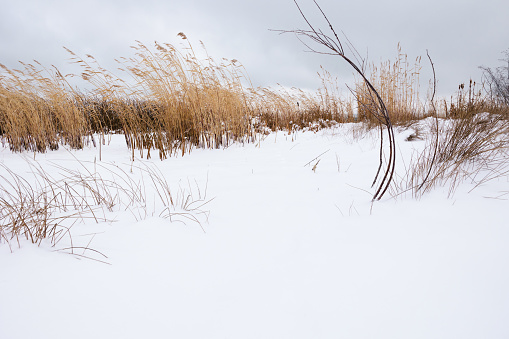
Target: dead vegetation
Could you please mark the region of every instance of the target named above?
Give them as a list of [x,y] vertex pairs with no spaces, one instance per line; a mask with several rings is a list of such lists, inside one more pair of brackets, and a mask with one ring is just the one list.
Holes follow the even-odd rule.
[[[26,177],[14,172],[5,165],[0,165],[0,240],[4,240],[7,244],[20,244],[19,239],[25,239],[35,244],[39,244],[47,238],[53,247],[66,237],[70,245],[68,249],[72,252],[74,248],[70,229],[76,224],[91,220],[96,223],[114,221],[111,212],[118,210],[130,211],[136,220],[142,220],[154,216],[168,219],[173,222],[192,223],[198,224],[203,230],[202,223],[207,221],[208,211],[203,208],[213,199],[207,198],[207,186],[201,187],[198,183],[175,186],[170,185],[164,175],[154,168],[147,166],[136,168],[134,174],[114,164],[96,163],[91,170],[90,164],[78,162],[82,169],[71,169],[58,165],[46,170],[37,162],[27,159],[32,177]],[[147,197],[146,190],[158,192],[154,197]]]
[[[176,154],[188,154],[194,147],[205,148],[217,148],[227,146],[233,142],[253,142],[258,134],[268,130],[292,130],[306,128],[316,124],[321,128],[353,118],[353,103],[341,100],[324,79],[324,87],[318,94],[308,93],[295,89],[253,88],[243,67],[237,60],[222,59],[218,62],[208,55],[200,60],[185,35],[180,33],[184,45],[181,51],[172,45],[155,43],[153,50],[140,42],[133,47],[134,57],[117,59],[123,77],[117,76],[102,67],[93,56],[80,57],[69,50],[72,62],[80,69],[77,74],[63,75],[56,69],[47,69],[39,64],[23,64],[21,69],[13,70],[1,65],[0,82],[0,139],[13,151],[20,152],[24,150],[38,152],[57,149],[62,144],[78,149],[89,143],[96,143],[94,136],[117,132],[125,135],[127,145],[135,156],[136,151],[142,156],[151,157],[155,149],[161,159]],[[91,89],[85,94],[78,91],[70,83],[73,78],[79,78],[86,82]]]
[[[384,61],[378,66],[373,63],[369,68],[369,79],[385,104],[391,120],[393,124],[398,125],[424,118],[430,114],[420,96],[420,88],[419,79],[421,67],[421,57],[416,57],[414,65],[411,65],[406,54],[402,53],[401,47],[398,43],[396,60],[392,62],[390,60]],[[375,109],[371,95],[368,89],[363,81],[357,81],[355,88],[357,103],[359,109],[358,114],[369,123],[376,125],[378,122],[370,112]]]

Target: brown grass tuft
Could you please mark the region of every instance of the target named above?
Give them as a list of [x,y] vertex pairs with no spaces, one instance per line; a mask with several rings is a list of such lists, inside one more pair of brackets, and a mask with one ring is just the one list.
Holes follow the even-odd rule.
[[[370,81],[373,85],[380,95],[386,106],[392,123],[397,125],[426,117],[425,107],[419,96],[419,78],[421,66],[420,67],[421,58],[417,57],[413,67],[408,60],[408,56],[402,52],[400,45],[398,43],[396,61],[392,62],[390,60],[383,62],[378,67],[373,63],[370,68]],[[371,94],[362,80],[356,82],[356,88],[355,93],[357,101],[359,117],[364,120],[371,123],[377,123],[369,112],[374,109]]]

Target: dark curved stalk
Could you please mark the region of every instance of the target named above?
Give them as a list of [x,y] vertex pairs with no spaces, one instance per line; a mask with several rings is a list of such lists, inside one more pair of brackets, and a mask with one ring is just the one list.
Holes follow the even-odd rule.
[[[375,177],[371,186],[371,187],[375,186],[377,179],[378,181],[378,176],[381,170],[383,163],[383,147],[380,147],[379,158],[380,156],[379,165]],[[383,144],[383,128],[381,123],[380,125],[380,142],[382,146]]]
[[431,101],[432,108],[435,114],[436,128],[436,130],[435,135],[436,133],[435,146],[433,156],[430,164],[428,172],[424,179],[417,189],[418,190],[420,190],[427,181],[430,175],[435,164],[437,152],[438,152],[439,140],[439,130],[438,113],[434,104],[434,98],[436,90],[436,78],[434,65],[428,51],[427,52],[426,50],[429,61],[430,61],[433,73],[433,80],[434,78],[433,87],[433,91]]

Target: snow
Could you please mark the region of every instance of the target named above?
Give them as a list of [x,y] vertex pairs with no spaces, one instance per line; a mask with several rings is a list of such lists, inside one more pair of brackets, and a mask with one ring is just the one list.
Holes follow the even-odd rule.
[[[445,185],[417,199],[408,194],[371,203],[371,186],[378,159],[378,137],[375,131],[355,138],[356,125],[344,125],[316,132],[272,133],[259,142],[216,150],[194,150],[191,154],[165,159],[131,159],[122,135],[112,135],[109,145],[77,151],[64,149],[43,154],[13,154],[6,148],[0,149],[0,163],[31,181],[30,166],[38,165],[57,179],[65,175],[62,168],[101,174],[102,178],[132,177],[133,182],[143,183],[146,196],[145,207],[116,205],[112,211],[100,210],[106,221],[88,219],[71,227],[73,254],[69,254],[70,238],[65,237],[53,247],[45,240],[38,246],[24,240],[0,243],[0,338],[426,338],[509,338],[509,250],[508,201],[494,198],[509,192],[509,179],[504,176],[490,181],[471,191],[476,182],[463,181],[451,198]],[[162,217],[164,207],[148,174],[159,172],[170,186],[173,197],[184,201],[187,195],[206,204],[194,211],[176,208],[171,219]],[[398,173],[402,174],[414,150],[422,150],[426,141],[404,142],[411,130],[401,128],[396,134],[398,145]]]

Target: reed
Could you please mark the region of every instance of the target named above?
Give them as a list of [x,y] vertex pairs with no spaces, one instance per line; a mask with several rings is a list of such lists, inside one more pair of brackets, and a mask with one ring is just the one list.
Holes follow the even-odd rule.
[[[407,122],[426,117],[425,106],[420,97],[419,89],[420,89],[419,79],[421,67],[421,57],[416,58],[413,65],[411,65],[406,54],[403,53],[400,45],[398,43],[397,50],[397,56],[395,61],[388,60],[382,63],[377,67],[373,62],[369,69],[369,77],[370,81],[381,97],[387,108],[391,121],[395,124],[407,123]],[[355,87],[355,93],[357,101],[358,110],[360,118],[371,123],[377,123],[370,112],[377,107],[371,107],[377,102],[373,100],[371,93],[362,80],[357,80]]]
[[509,111],[509,106],[504,102],[497,99],[488,91],[485,89],[487,88],[483,82],[480,86],[475,82],[471,78],[466,86],[464,82],[460,84],[455,94],[448,100],[442,100],[440,107],[443,116],[450,118],[467,117],[465,116],[474,115],[478,113],[489,112],[495,114],[499,114],[506,115]]
[[[155,43],[154,48],[150,48],[140,42],[133,46],[134,57],[117,59],[122,76],[118,76],[102,67],[92,55],[80,57],[70,50],[71,60],[79,69],[77,73],[64,76],[55,68],[47,69],[38,63],[24,64],[22,70],[12,70],[2,65],[0,77],[0,138],[14,151],[26,150],[43,152],[63,144],[78,148],[91,141],[95,144],[94,134],[123,133],[134,158],[136,150],[143,156],[150,157],[156,150],[161,160],[176,153],[184,155],[194,148],[215,148],[227,146],[233,142],[253,142],[258,134],[270,130],[292,130],[306,128],[324,128],[352,116],[351,104],[343,101],[329,89],[325,80],[323,89],[317,93],[308,93],[295,89],[252,88],[247,72],[237,60],[222,59],[218,62],[208,55],[202,43],[205,59],[200,59],[185,35],[179,33],[184,45],[180,50],[173,45]],[[86,82],[89,91],[82,93],[69,84],[69,77],[80,78]]]
[[2,126],[2,139],[7,142],[13,151],[23,151],[23,150],[44,152],[48,149],[57,149],[60,142],[69,145],[74,148],[82,148],[84,139],[89,130],[86,120],[79,106],[74,101],[73,93],[66,90],[67,84],[64,76],[57,70],[49,70],[36,63],[36,65],[22,63],[23,68],[19,70],[11,70],[0,64],[3,71],[0,78],[0,122]]

